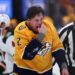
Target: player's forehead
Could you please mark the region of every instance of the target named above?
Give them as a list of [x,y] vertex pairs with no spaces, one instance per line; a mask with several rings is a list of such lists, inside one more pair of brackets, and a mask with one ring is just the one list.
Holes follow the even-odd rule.
[[37,14],[32,18],[35,19],[39,19],[44,17],[45,16],[41,13]]

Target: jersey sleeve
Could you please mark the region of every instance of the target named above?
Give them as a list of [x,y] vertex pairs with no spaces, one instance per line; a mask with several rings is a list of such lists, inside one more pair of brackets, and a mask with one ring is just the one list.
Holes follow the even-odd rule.
[[58,35],[54,27],[53,36],[53,45],[52,54],[55,58],[55,59],[58,64],[61,70],[62,68],[63,63],[65,63],[67,67],[67,63],[65,55],[65,51],[62,43],[61,40],[60,40]]
[[15,50],[17,51],[15,51],[20,58],[24,59],[29,60],[33,59],[41,47],[42,45],[38,40],[34,39],[35,40],[31,40],[27,39],[30,38],[25,34],[17,32],[15,32]]
[[51,24],[51,21],[47,19],[44,19],[44,23],[48,25],[49,26],[48,29],[50,26],[50,29],[52,37],[52,47],[51,51],[54,52],[60,49],[64,49],[63,46],[62,42],[60,40],[56,30],[53,24],[52,22]]
[[63,45],[60,39],[59,38],[59,37],[56,30],[54,26],[52,26],[51,30],[52,28],[52,41],[53,39],[52,44],[53,42],[52,47],[52,52],[54,52],[60,49],[64,49]]

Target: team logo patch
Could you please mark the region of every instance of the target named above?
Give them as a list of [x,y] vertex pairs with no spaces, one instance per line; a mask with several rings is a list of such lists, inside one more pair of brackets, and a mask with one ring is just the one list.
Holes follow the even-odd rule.
[[45,56],[50,50],[51,48],[51,44],[47,42],[46,42],[41,45],[43,45],[39,51],[38,54],[39,55]]
[[19,28],[19,30],[21,30],[25,28],[24,24],[23,26],[22,24]]

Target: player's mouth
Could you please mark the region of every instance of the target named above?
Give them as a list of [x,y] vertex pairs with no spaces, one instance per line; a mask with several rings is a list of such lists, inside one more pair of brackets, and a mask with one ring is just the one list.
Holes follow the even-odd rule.
[[42,26],[40,25],[38,26],[36,26],[36,28],[40,28]]

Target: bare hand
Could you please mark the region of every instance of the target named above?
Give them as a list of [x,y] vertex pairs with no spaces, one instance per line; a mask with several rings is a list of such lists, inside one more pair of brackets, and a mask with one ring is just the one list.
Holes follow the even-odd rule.
[[47,29],[45,25],[43,23],[39,29],[38,27],[38,32],[41,33],[46,34],[47,33]]
[[64,68],[63,70],[62,68],[62,75],[69,75],[69,74],[68,70]]

